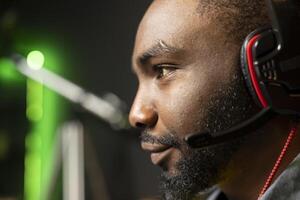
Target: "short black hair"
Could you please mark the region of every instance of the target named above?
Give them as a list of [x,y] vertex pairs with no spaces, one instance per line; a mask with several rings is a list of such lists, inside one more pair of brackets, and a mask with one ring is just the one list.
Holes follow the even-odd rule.
[[208,16],[216,18],[224,32],[231,36],[234,41],[239,42],[243,41],[248,34],[258,28],[263,27],[268,25],[270,21],[268,15],[266,3],[264,0],[198,0],[199,4],[197,8],[197,12],[202,15],[207,14],[206,16]]

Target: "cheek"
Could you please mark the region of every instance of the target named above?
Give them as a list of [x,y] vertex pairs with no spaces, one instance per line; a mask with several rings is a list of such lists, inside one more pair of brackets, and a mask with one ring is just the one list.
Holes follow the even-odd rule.
[[205,102],[208,102],[209,85],[213,85],[210,83],[208,84],[208,80],[204,79],[207,77],[204,72],[200,73],[188,73],[179,80],[172,84],[172,87],[169,87],[167,92],[162,93],[164,101],[160,105],[160,110],[159,117],[167,128],[171,131],[177,133],[179,137],[183,138],[187,134],[192,132],[199,131],[203,128],[202,123],[203,119],[205,116]]
[[[171,131],[177,133],[180,138],[184,137],[188,134],[195,132],[203,131],[208,126],[206,125],[209,107],[214,106],[211,102],[212,102],[217,90],[227,85],[230,79],[230,74],[229,70],[224,70],[220,69],[216,71],[217,67],[213,67],[204,69],[203,68],[194,66],[190,71],[187,71],[181,74],[180,78],[176,79],[166,90],[161,90],[160,94],[163,100],[160,103],[159,108],[159,117],[165,127]],[[217,73],[222,70],[225,73]],[[213,65],[217,66],[221,65]]]

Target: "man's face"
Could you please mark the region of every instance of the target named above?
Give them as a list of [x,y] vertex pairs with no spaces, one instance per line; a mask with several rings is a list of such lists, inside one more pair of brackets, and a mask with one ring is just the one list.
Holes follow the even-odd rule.
[[[231,126],[240,120],[246,117],[249,104],[248,97],[244,92],[237,66],[239,51],[239,46],[230,41],[218,26],[218,21],[208,15],[200,15],[197,10],[198,0],[189,0],[185,1],[177,0],[168,1],[158,0],[153,3],[145,15],[138,29],[133,56],[133,69],[139,79],[139,86],[130,114],[130,121],[133,126],[143,128],[142,141],[142,149],[151,152],[151,159],[154,164],[162,167],[165,189],[180,190],[190,194],[196,190],[202,190],[215,184],[221,172],[229,161],[232,154],[237,147],[237,142],[233,142],[198,150],[192,150],[184,143],[184,137],[191,133],[206,131],[214,132]],[[165,194],[165,198],[176,199],[172,194]]]

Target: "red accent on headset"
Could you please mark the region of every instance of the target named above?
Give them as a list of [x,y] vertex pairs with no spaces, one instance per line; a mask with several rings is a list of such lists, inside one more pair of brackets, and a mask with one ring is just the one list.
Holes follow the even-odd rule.
[[260,36],[261,35],[255,35],[248,43],[246,47],[246,51],[247,57],[248,67],[250,75],[251,80],[253,84],[253,86],[260,102],[263,107],[264,108],[268,107],[268,105],[267,101],[264,96],[259,85],[256,74],[254,66],[253,59],[252,48],[257,40]]

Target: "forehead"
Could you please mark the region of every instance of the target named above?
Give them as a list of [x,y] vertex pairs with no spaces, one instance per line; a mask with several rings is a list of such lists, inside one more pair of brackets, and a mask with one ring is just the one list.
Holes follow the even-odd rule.
[[170,46],[189,51],[194,51],[200,48],[209,48],[213,46],[212,43],[208,43],[208,41],[213,42],[217,42],[216,40],[220,39],[220,35],[218,37],[217,24],[205,15],[200,16],[197,9],[200,0],[155,0],[146,13],[140,24],[137,34],[135,44],[133,55],[133,65],[137,59],[137,57],[158,42],[163,41]]

